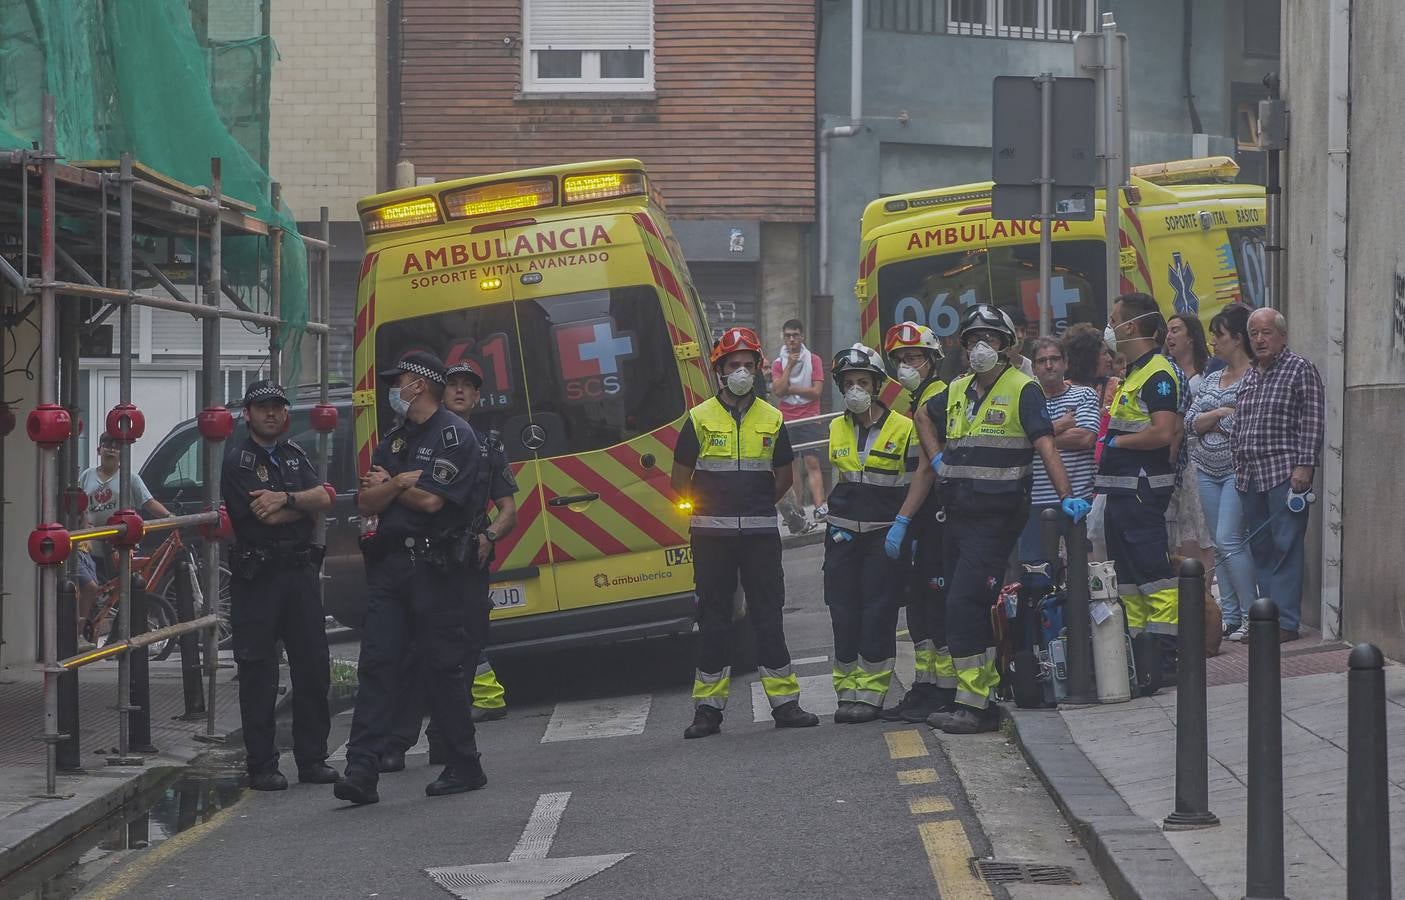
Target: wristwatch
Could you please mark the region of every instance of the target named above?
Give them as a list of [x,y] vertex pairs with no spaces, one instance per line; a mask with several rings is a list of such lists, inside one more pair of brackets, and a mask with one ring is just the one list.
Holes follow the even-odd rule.
[[286,502],[286,507],[291,509],[296,508],[296,504],[295,493],[288,491],[290,492],[285,492]]
[[485,529],[482,534],[491,544],[495,544],[496,540],[498,539],[496,535],[490,531]]

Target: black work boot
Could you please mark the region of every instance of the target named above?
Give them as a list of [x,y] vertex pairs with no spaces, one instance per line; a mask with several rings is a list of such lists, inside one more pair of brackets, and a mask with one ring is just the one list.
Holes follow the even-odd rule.
[[287,780],[277,768],[255,772],[250,772],[249,777],[249,788],[257,791],[279,791],[286,790],[288,786]]
[[298,770],[298,783],[323,784],[331,784],[336,782],[339,777],[335,769],[324,761],[307,765],[299,765]]
[[425,787],[426,796],[442,796],[466,792],[480,789],[486,785],[488,780],[478,758],[465,761],[454,762],[447,765],[435,781]]
[[999,717],[997,709],[993,705],[981,710],[959,704],[955,711],[951,713],[942,727],[942,731],[947,734],[972,734],[997,731],[999,727]]
[[874,721],[879,718],[880,709],[876,706],[866,703],[858,702],[853,704],[848,721],[854,724],[860,724]]
[[911,723],[918,724],[926,722],[932,714],[944,711],[950,711],[954,706],[955,688],[941,688],[934,684],[922,684],[917,686],[920,699],[910,708],[903,711],[903,720]]
[[383,752],[378,759],[378,773],[392,773],[402,771],[405,767],[405,749],[395,748]]
[[349,768],[333,787],[334,797],[358,805],[374,804],[378,802],[377,784],[378,778],[375,773]]
[[685,739],[703,738],[719,733],[722,719],[722,711],[710,706],[698,706],[695,710],[695,716],[692,724],[685,729],[684,734]]
[[883,709],[879,713],[879,718],[884,721],[891,722],[906,721],[905,712],[921,702],[920,689],[923,685],[915,685],[906,692],[897,705]]
[[1138,635],[1132,640],[1135,665],[1140,696],[1147,697],[1154,695],[1162,686],[1162,645],[1157,635],[1145,632]]
[[852,701],[839,701],[835,712],[833,716],[833,721],[837,724],[853,723],[852,713],[856,704]]
[[803,710],[797,700],[787,702],[772,710],[772,717],[777,728],[797,728],[818,726],[819,722],[818,716]]
[[489,708],[473,706],[471,710],[471,719],[476,724],[488,721],[500,720],[507,716],[507,706]]

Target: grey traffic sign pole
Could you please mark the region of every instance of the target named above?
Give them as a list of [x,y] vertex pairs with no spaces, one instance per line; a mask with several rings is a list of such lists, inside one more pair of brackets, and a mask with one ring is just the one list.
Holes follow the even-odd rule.
[[1036,79],[1040,88],[1041,110],[1041,147],[1040,196],[1039,307],[1039,327],[1041,336],[1047,337],[1052,334],[1051,282],[1052,230],[1053,215],[1052,202],[1053,175],[1052,171],[1053,109],[1054,79],[1052,73],[1044,72]]
[[1102,25],[1102,44],[1103,62],[1102,79],[1105,126],[1103,130],[1104,139],[1105,189],[1105,281],[1110,314],[1112,302],[1120,293],[1120,256],[1121,214],[1120,209],[1121,155],[1127,149],[1117,146],[1123,133],[1121,121],[1124,111],[1120,109],[1114,84],[1118,75],[1116,24],[1112,13],[1104,13]]

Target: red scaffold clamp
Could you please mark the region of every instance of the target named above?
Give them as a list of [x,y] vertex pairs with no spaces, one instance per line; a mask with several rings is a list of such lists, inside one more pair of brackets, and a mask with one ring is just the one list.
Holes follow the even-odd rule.
[[136,547],[140,542],[144,534],[144,520],[135,510],[127,508],[117,510],[105,523],[110,526],[125,526],[124,532],[109,539],[116,546]]
[[125,443],[131,443],[141,438],[144,433],[145,424],[144,415],[133,403],[120,403],[108,412],[105,420],[106,432],[114,440]]
[[71,548],[69,532],[60,523],[45,523],[37,526],[31,533],[28,540],[28,551],[31,558],[38,566],[56,566],[61,564],[68,558]]
[[200,411],[197,417],[197,428],[204,439],[217,442],[227,440],[234,431],[234,418],[228,409],[222,406],[210,406]]
[[28,436],[43,449],[56,449],[68,440],[72,432],[72,420],[68,410],[56,404],[41,404],[29,413],[26,424]]

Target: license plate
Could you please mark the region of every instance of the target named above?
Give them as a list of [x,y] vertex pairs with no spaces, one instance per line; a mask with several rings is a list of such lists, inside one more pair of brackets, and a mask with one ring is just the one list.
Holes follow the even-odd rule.
[[527,605],[527,596],[525,585],[519,584],[498,584],[490,586],[489,594],[493,607],[497,609],[522,607]]

